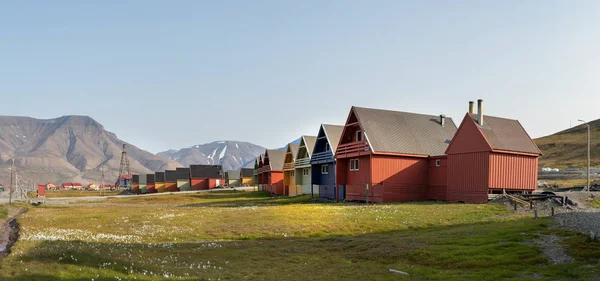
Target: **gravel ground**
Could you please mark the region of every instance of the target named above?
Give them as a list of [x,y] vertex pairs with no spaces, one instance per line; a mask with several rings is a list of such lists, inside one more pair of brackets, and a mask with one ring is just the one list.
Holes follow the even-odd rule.
[[564,239],[554,235],[546,235],[540,234],[539,238],[527,243],[522,243],[525,245],[535,245],[539,247],[545,257],[553,264],[567,264],[573,262],[573,258],[567,255],[559,243]]

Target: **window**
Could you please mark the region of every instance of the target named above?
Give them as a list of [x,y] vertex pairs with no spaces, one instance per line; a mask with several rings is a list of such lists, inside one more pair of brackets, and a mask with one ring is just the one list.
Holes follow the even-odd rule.
[[290,171],[290,177],[295,177],[295,171]]
[[325,146],[325,151],[330,151],[330,147],[328,143],[326,143]]
[[438,159],[437,161],[436,159],[436,167],[440,167],[440,162],[442,162]]
[[350,162],[350,171],[358,171],[359,169],[359,159],[351,159]]
[[321,168],[321,173],[324,174],[328,174],[328,165],[322,165]]
[[362,133],[360,130],[356,132],[356,140],[357,142],[362,141]]
[[303,174],[304,176],[308,176],[309,174],[309,169],[303,169]]

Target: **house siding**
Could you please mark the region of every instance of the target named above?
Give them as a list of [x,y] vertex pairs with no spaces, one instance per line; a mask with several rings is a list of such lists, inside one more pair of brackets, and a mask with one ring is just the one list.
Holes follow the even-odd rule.
[[415,201],[427,200],[429,160],[425,158],[394,156],[372,155],[372,161],[373,199],[369,201],[378,202],[392,202]]
[[498,153],[491,153],[489,163],[489,189],[504,189],[509,190],[532,191],[536,189],[537,185],[537,181],[538,157],[512,154]]
[[448,155],[448,179],[447,198],[449,202],[456,202],[483,203],[487,202],[490,162],[490,152],[476,152],[474,153],[454,154]]
[[[427,198],[430,200],[447,200],[447,198],[448,162],[446,157],[440,158],[429,158],[429,170],[428,174],[429,180],[429,186]],[[440,166],[435,165],[438,159],[440,163]]]
[[[335,193],[336,188],[335,184],[336,174],[336,167],[335,163],[328,163],[324,164],[318,164],[312,165],[311,171],[312,177],[312,183],[318,186],[319,193],[319,197],[322,198],[332,200],[336,199]],[[321,165],[328,165],[328,174],[321,174]],[[342,197],[340,200],[344,200],[346,198]]]
[[[371,169],[370,156],[363,156],[355,158],[349,158],[337,159],[336,170],[336,176],[338,184],[344,185],[346,192],[346,200],[353,201],[362,201],[366,200],[366,184],[372,184],[370,180],[371,176]],[[351,159],[359,159],[359,171],[350,171],[349,168],[350,167],[349,163]]]

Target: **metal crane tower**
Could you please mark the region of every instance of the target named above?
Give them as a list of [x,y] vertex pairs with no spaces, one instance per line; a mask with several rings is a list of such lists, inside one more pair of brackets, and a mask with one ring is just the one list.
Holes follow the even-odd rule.
[[132,176],[130,168],[130,164],[128,159],[127,154],[126,144],[123,144],[121,159],[120,165],[119,176],[116,185],[117,189],[122,189],[131,190],[132,186]]

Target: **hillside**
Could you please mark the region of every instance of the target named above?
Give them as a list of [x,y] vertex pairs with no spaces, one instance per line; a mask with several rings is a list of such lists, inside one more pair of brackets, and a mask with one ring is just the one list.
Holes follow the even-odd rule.
[[[542,138],[535,139],[536,144],[538,145],[543,154],[539,162],[540,167],[554,167],[558,168],[573,167],[578,167],[585,168],[587,164],[587,127],[584,125],[580,125]],[[592,167],[600,167],[600,142],[598,138],[600,135],[600,119],[590,122],[591,130],[591,159]]]
[[[118,175],[122,146],[125,142],[117,138],[115,134],[105,130],[103,126],[90,117],[84,116],[65,116],[53,119],[44,120],[25,117],[0,116],[0,183],[7,185],[10,180],[10,160],[14,158],[18,175],[23,179],[29,179],[39,183],[52,182],[57,183],[72,181],[85,183],[96,182],[100,179],[99,167],[105,164],[105,176],[106,182],[114,182]],[[127,143],[132,173],[146,173],[174,168],[182,165],[175,161],[169,160],[140,149]]]
[[221,164],[225,170],[236,170],[242,167],[252,168],[254,164],[254,159],[259,155],[265,151],[265,148],[248,142],[232,141],[217,141],[209,143],[198,145],[178,150],[171,150],[158,153],[157,155],[176,161],[187,167],[192,164]]

